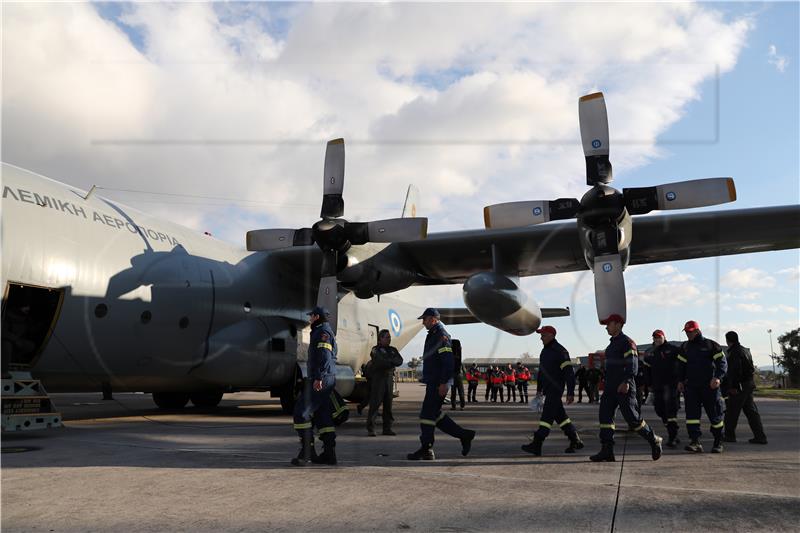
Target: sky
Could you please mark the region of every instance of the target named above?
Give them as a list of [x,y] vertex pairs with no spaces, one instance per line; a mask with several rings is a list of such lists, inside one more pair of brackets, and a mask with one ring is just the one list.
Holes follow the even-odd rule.
[[[799,3],[283,3],[225,3],[2,3],[2,160],[82,188],[101,187],[102,195],[241,246],[248,229],[309,226],[318,219],[324,151],[328,138],[346,138],[345,217],[352,221],[399,217],[407,185],[413,182],[421,191],[420,212],[429,218],[429,232],[481,228],[483,206],[499,202],[581,196],[587,190],[576,105],[579,96],[602,89],[607,101],[615,187],[644,186],[705,177],[733,176],[739,199],[715,210],[800,203]],[[678,340],[685,320],[698,320],[706,336],[720,340],[726,330],[737,330],[759,365],[770,364],[770,328],[775,351],[778,335],[800,326],[800,254],[794,250],[630,267],[626,272],[629,313],[628,335],[643,344],[657,327]],[[592,276],[588,272],[526,278],[522,288],[544,307],[571,306],[572,317],[549,320],[573,356],[604,348],[609,339],[595,317]],[[515,337],[484,325],[452,326],[449,332],[462,340],[465,356],[513,357],[541,351],[539,336]],[[462,307],[461,286],[410,288],[400,296],[423,306]],[[419,354],[424,339],[421,334],[403,352],[406,359]]]

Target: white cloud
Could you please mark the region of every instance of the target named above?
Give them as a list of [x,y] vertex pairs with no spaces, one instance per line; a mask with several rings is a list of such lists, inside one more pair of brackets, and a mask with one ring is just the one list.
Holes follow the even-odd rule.
[[735,305],[736,309],[741,310],[748,312],[755,313],[760,313],[764,311],[763,306],[758,304],[745,304],[741,303]]
[[796,317],[798,316],[798,309],[791,306],[780,304],[774,308],[770,310],[774,312],[779,312],[792,315]]
[[776,68],[779,72],[784,73],[787,65],[788,65],[788,60],[785,56],[779,55],[777,51],[777,48],[774,44],[770,44],[768,51],[768,63]]
[[785,275],[791,280],[795,281],[800,280],[800,266],[795,266],[797,267],[792,267],[780,270],[776,273]]
[[629,307],[634,308],[651,308],[655,306],[662,308],[673,307],[680,307],[689,304],[696,304],[703,293],[702,287],[698,284],[682,282],[659,282],[652,286],[647,288],[634,291],[628,291],[627,299]]
[[[616,171],[623,181],[626,172],[659,156],[654,139],[678,120],[706,81],[733,68],[750,27],[748,19],[726,20],[714,7],[695,4],[618,5],[538,4],[371,4],[321,3],[291,7],[285,33],[265,33],[259,21],[269,19],[274,5],[180,4],[137,3],[125,6],[122,20],[143,38],[140,52],[118,26],[100,17],[92,4],[5,4],[3,40],[15,44],[3,51],[3,159],[87,189],[93,185],[255,200],[266,205],[205,206],[201,201],[169,204],[147,203],[171,198],[124,195],[124,201],[158,215],[241,242],[244,231],[256,227],[310,224],[317,219],[325,139],[337,136],[348,138],[346,212],[349,217],[377,218],[375,208],[400,204],[409,181],[422,188],[422,209],[432,218],[431,230],[481,226],[480,204],[520,198],[574,196],[585,190],[576,111],[577,96],[599,88],[607,94]],[[230,144],[169,143],[174,140],[223,141]],[[97,142],[126,139],[155,141],[147,144]]]
[[741,288],[745,289],[760,288],[770,288],[775,286],[776,280],[765,272],[754,268],[748,268],[744,269],[733,269],[727,272],[721,280],[721,284],[730,288]]
[[666,276],[670,274],[673,274],[678,272],[677,268],[671,265],[664,265],[662,266],[661,266],[656,269],[656,273],[660,276]]

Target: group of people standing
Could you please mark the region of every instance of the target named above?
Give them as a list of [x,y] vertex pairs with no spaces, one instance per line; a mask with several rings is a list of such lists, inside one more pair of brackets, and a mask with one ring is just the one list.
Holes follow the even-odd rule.
[[474,362],[467,371],[467,378],[471,393],[471,402],[477,402],[477,389],[480,381],[484,380],[486,385],[484,398],[486,402],[491,401],[496,403],[499,395],[501,403],[509,402],[528,403],[528,385],[532,376],[529,368],[518,362],[515,366],[510,363],[504,368],[497,366],[490,366],[483,372]]

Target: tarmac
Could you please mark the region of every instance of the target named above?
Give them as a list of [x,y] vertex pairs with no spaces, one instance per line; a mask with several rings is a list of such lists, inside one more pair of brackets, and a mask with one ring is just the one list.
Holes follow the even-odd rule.
[[[367,437],[363,419],[351,404],[351,420],[339,428],[337,444],[338,466],[291,467],[288,461],[298,451],[290,417],[281,413],[278,401],[263,393],[229,393],[215,410],[158,411],[147,394],[115,394],[112,401],[103,401],[100,394],[52,394],[66,422],[64,429],[2,435],[2,531],[412,531],[800,531],[800,401],[757,399],[769,440],[766,446],[747,444],[751,434],[743,416],[737,431],[740,442],[726,445],[725,453],[695,455],[667,448],[659,462],[651,461],[649,447],[637,434],[617,431],[616,463],[591,463],[587,457],[598,450],[597,404],[573,404],[566,408],[587,446],[573,456],[562,453],[568,442],[560,431],[554,431],[545,443],[543,458],[521,452],[539,417],[522,404],[485,404],[481,384],[478,403],[456,411],[445,409],[459,423],[478,432],[470,455],[462,458],[459,442],[437,431],[436,461],[410,462],[404,456],[419,446],[418,410],[425,389],[418,383],[403,383],[394,404],[396,436]],[[644,416],[662,436],[665,430],[650,406],[644,406]],[[702,419],[706,451],[712,446],[707,420]],[[617,427],[626,426],[618,414]]]

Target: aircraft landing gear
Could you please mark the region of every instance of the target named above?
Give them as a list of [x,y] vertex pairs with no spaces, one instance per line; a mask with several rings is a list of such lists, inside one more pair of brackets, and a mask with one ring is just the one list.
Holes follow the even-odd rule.
[[300,394],[303,383],[302,373],[301,373],[299,368],[296,367],[292,380],[279,388],[273,393],[273,398],[275,395],[279,396],[283,414],[291,414],[293,413],[296,400]]
[[194,406],[200,408],[210,408],[217,407],[223,396],[223,391],[215,391],[211,392],[191,393],[190,399]]
[[153,400],[160,409],[181,409],[186,406],[190,398],[189,393],[171,392],[154,392],[152,395]]

